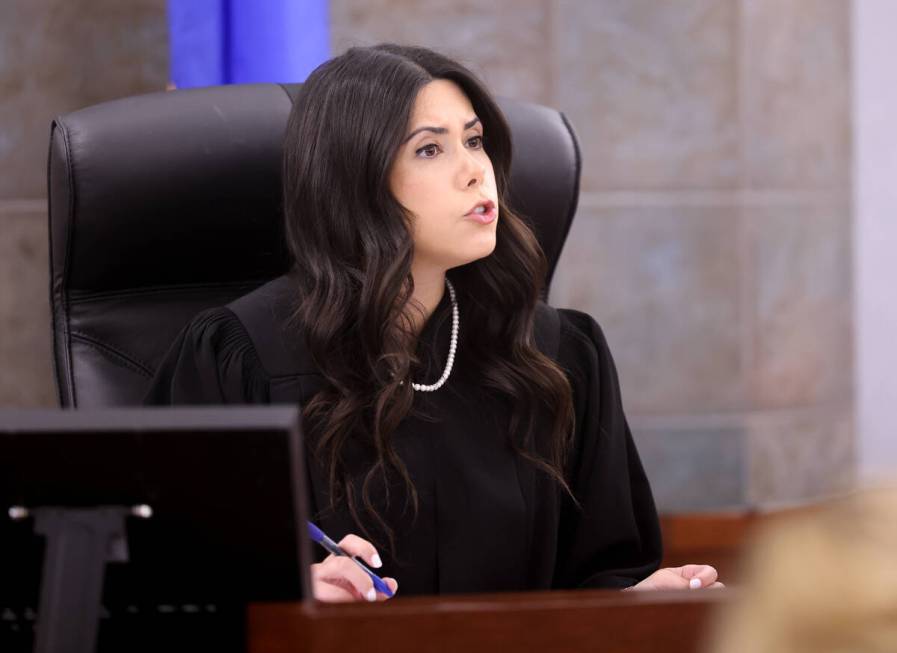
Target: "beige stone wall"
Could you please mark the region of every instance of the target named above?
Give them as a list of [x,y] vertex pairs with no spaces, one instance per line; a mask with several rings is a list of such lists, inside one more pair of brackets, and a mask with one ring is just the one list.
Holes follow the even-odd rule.
[[660,505],[669,510],[786,502],[817,497],[838,488],[853,475],[850,156],[850,3],[845,0],[501,0],[332,0],[333,50],[391,40],[429,45],[460,58],[481,74],[498,94],[544,103],[564,110],[578,132],[584,159],[581,205],[552,287],[553,304],[588,311],[603,325],[617,362],[627,411]]
[[168,76],[168,42],[164,0],[3,0],[0,4],[0,407],[56,406],[51,354],[46,191],[46,164],[50,123],[53,117],[109,99],[164,89]]
[[[840,0],[331,0],[333,50],[388,40],[429,45],[468,62],[499,94],[539,102],[564,110],[577,130],[585,160],[580,208],[553,286],[552,303],[587,311],[602,323],[617,361],[627,410],[661,507],[672,509],[772,503],[819,496],[838,487],[853,471],[852,399],[849,2]],[[45,163],[49,123],[52,116],[107,99],[164,88],[167,77],[165,0],[4,0],[0,10],[0,407],[54,404],[50,350],[46,236]]]

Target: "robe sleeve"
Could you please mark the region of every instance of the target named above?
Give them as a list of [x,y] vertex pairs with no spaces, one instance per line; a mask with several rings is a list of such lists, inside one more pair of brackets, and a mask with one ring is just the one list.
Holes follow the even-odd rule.
[[561,505],[558,550],[554,584],[558,587],[587,587],[620,588],[630,586],[649,575],[658,568],[662,555],[661,537],[658,518],[650,487],[634,444],[623,410],[617,373],[605,338],[598,324],[590,316],[577,311],[561,310],[561,341],[557,360],[567,372],[573,388],[575,423],[574,445],[568,465],[570,487],[579,505],[565,495]]
[[269,403],[269,381],[248,334],[235,314],[227,308],[216,308],[199,313],[178,335],[159,365],[144,400],[144,404],[155,405],[185,404],[189,405]]

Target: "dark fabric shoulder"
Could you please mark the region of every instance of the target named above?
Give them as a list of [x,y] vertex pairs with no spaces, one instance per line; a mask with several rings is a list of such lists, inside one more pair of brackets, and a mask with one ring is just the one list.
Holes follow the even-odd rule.
[[616,371],[611,353],[604,333],[600,325],[589,314],[573,309],[557,309],[560,324],[557,362],[576,380],[585,380],[599,369],[606,368],[616,385]]
[[612,356],[602,329],[592,317],[579,311],[559,309],[560,337],[557,361],[567,374],[572,387],[575,417],[574,447],[568,469],[570,486],[580,505],[566,503],[562,511],[560,534],[560,561],[556,569],[556,586],[626,587],[647,576],[659,566],[662,550],[658,518],[649,483],[638,455],[623,409],[619,382]]
[[606,340],[599,324],[589,314],[573,309],[557,309],[560,321],[562,341],[568,346],[577,344],[594,343],[596,335],[600,344],[606,345]]
[[281,276],[232,302],[228,307],[239,319],[256,351],[262,365],[271,378],[316,374],[317,370],[301,335],[291,321],[295,310],[293,287],[288,277]]
[[199,314],[182,330],[160,364],[144,402],[154,404],[274,403],[297,401],[316,390],[321,384],[310,378],[318,376],[302,336],[290,326],[293,310],[291,285],[288,277],[278,277],[223,307],[208,310]]
[[234,312],[224,306],[204,311],[195,316],[182,330],[172,344],[159,366],[143,402],[149,404],[208,404],[231,403],[263,403],[267,392],[268,376],[262,366],[249,335]]
[[557,310],[543,302],[539,302],[536,307],[534,330],[534,336],[537,346],[542,353],[554,360],[557,356],[560,338],[560,316]]

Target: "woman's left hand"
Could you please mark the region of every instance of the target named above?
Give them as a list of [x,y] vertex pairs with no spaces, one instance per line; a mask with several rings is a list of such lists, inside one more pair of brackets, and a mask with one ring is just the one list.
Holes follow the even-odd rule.
[[627,589],[634,591],[695,589],[703,588],[716,589],[725,587],[722,583],[717,581],[718,575],[716,569],[709,565],[690,564],[679,567],[660,569],[637,584]]

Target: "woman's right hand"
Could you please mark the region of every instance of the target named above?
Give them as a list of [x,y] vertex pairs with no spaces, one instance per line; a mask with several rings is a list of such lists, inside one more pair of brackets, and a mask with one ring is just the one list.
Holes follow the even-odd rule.
[[[347,556],[337,556],[330,554],[323,562],[310,565],[313,595],[315,599],[325,602],[345,602],[386,600],[385,594],[377,592],[369,575]],[[339,546],[349,555],[361,558],[372,570],[382,566],[378,553],[371,543],[355,535],[351,534],[346,536],[339,542]],[[397,592],[398,584],[393,578],[383,577],[384,582],[389,586],[393,593]]]

